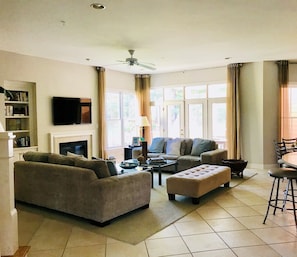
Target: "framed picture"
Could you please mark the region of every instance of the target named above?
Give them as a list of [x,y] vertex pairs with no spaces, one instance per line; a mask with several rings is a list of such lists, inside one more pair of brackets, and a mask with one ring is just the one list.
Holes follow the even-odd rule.
[[140,144],[140,137],[133,137],[132,140],[132,146],[139,146]]

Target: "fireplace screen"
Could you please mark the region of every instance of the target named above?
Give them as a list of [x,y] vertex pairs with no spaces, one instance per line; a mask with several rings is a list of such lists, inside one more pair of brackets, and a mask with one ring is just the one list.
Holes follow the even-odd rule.
[[76,154],[85,156],[87,159],[88,155],[88,151],[87,140],[83,140],[85,141],[68,142],[62,143],[59,144],[60,152],[60,154],[67,155],[67,152],[70,152]]

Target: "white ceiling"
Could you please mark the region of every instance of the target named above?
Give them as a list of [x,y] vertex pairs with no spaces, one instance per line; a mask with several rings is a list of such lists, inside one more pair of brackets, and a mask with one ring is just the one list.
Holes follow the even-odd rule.
[[[0,0],[0,50],[64,61],[74,63],[96,66],[101,66],[111,69],[132,73],[160,73],[221,66],[231,63],[286,59],[292,60],[297,58],[297,0],[142,0]],[[136,49],[134,56],[140,62],[156,64],[156,71],[131,67],[118,61],[129,57],[128,49]],[[99,2],[107,7],[103,10],[95,10],[89,6],[94,2]]]

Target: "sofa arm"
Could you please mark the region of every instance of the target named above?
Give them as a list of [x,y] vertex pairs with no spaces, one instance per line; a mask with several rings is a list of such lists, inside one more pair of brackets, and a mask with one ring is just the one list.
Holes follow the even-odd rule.
[[151,190],[151,173],[146,171],[140,172],[134,172],[129,172],[121,175],[100,179],[92,182],[89,186],[89,197],[90,195],[89,203],[91,207],[92,219],[101,223],[112,219],[128,212],[144,206],[149,205]]
[[201,164],[222,164],[222,160],[227,158],[227,150],[225,149],[218,149],[214,150],[205,152],[200,155],[201,159]]

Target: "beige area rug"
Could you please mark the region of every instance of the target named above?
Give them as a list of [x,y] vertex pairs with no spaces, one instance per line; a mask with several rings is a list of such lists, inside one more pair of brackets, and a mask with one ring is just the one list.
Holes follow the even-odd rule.
[[218,188],[201,197],[199,205],[193,205],[191,199],[187,197],[176,195],[176,201],[169,201],[166,190],[166,177],[171,174],[162,174],[163,185],[159,186],[157,182],[157,174],[154,174],[154,188],[151,192],[151,200],[149,208],[142,210],[138,210],[122,216],[116,219],[109,225],[103,228],[89,223],[85,220],[69,215],[30,205],[19,203],[16,205],[20,215],[22,215],[22,211],[36,214],[44,218],[57,220],[87,229],[95,233],[101,234],[120,241],[135,245],[144,240],[190,213],[210,200],[220,195],[242,183],[256,175],[256,170],[252,170],[246,169],[244,172],[244,179],[233,175],[229,188],[221,187]]
[[[109,237],[132,244],[137,244],[185,216],[199,207],[199,205],[193,205],[191,199],[187,197],[176,195],[176,201],[169,201],[167,195],[165,182],[167,174],[163,174],[163,186],[158,186],[157,181],[153,181],[156,188],[152,189],[150,206],[148,209],[132,212],[115,220],[109,225],[103,228],[98,228],[97,232],[101,233]],[[220,194],[225,192],[249,179],[256,174],[256,170],[250,170],[246,169],[244,172],[244,177],[233,176],[230,184],[230,188],[221,187],[209,193],[201,198],[200,205],[217,196]]]

